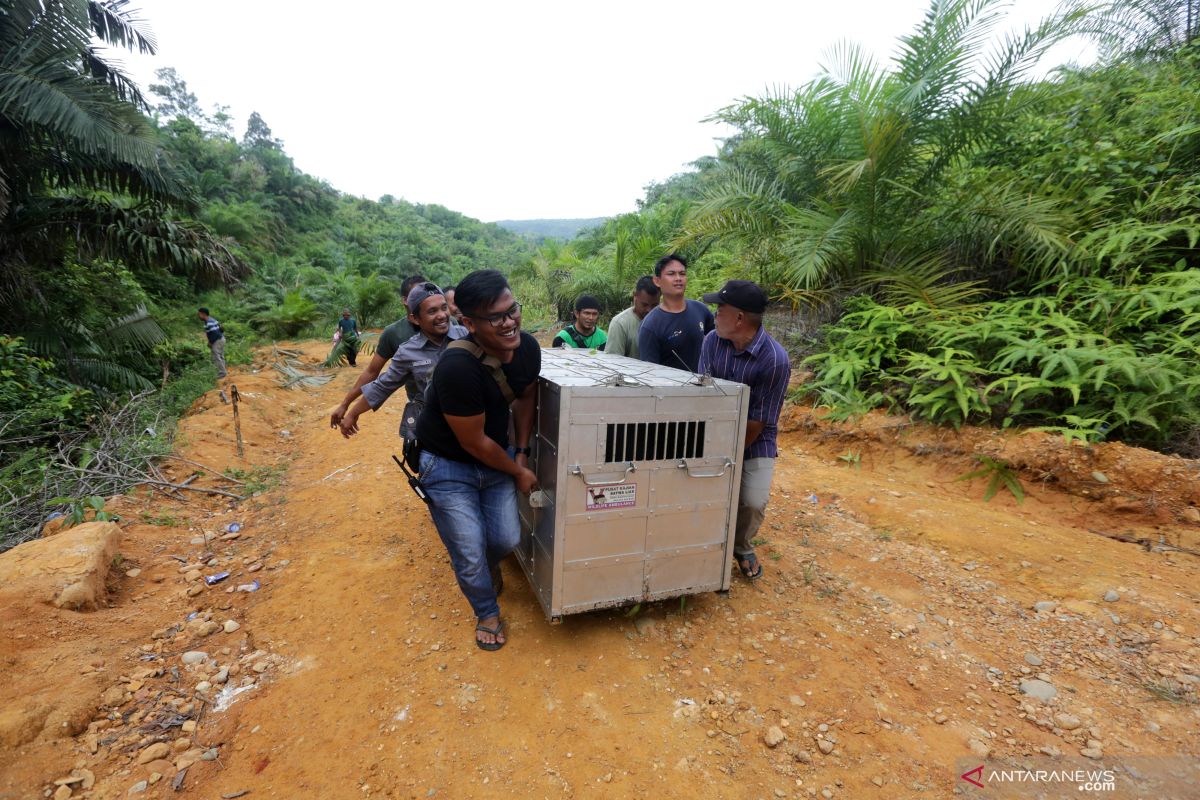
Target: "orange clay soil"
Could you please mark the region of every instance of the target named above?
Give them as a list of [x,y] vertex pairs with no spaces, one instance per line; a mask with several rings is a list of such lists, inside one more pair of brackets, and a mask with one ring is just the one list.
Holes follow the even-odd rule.
[[[957,776],[981,758],[1034,757],[1055,763],[1115,766],[1151,756],[1200,755],[1200,625],[1197,606],[1200,579],[1199,464],[1115,444],[1080,448],[1048,435],[934,429],[879,414],[852,426],[827,423],[806,408],[789,408],[760,553],[766,576],[752,585],[736,575],[731,593],[571,617],[551,627],[516,564],[505,562],[508,646],[491,654],[473,646],[473,620],[428,516],[393,465],[401,401],[362,418],[362,433],[347,442],[328,428],[327,415],[358,372],[344,367],[320,389],[282,389],[267,351],[253,368],[235,370],[247,456],[236,457],[231,410],[212,390],[180,425],[178,455],[255,482],[256,495],[242,502],[189,493],[186,503],[145,489],[113,502],[123,516],[122,560],[110,575],[110,606],[82,614],[11,597],[0,610],[0,798],[66,797],[291,798],[654,797],[658,798],[945,797],[968,786]],[[1005,491],[984,503],[985,478],[956,482],[983,453],[1013,464],[1028,496],[1020,505]],[[1022,693],[1019,683],[1040,678],[1057,692],[1048,703]],[[328,345],[304,343],[304,360],[316,366]],[[196,469],[181,460],[163,466],[179,482]],[[247,491],[207,474],[194,485]],[[232,576],[210,588],[192,572]],[[1179,786],[1157,788],[1157,797],[1188,796]],[[199,664],[183,663],[189,650],[208,654]],[[235,520],[243,525],[237,537],[220,538]],[[235,591],[256,579],[258,592]]]

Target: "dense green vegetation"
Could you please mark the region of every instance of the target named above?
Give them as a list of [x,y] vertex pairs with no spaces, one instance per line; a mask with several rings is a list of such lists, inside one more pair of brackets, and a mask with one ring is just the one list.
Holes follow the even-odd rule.
[[240,139],[220,105],[207,114],[180,76],[166,69],[144,94],[96,44],[152,53],[155,43],[124,0],[0,0],[0,487],[0,547],[32,532],[46,498],[67,493],[52,485],[60,478],[47,465],[65,452],[89,452],[81,437],[107,441],[112,430],[110,411],[138,393],[137,412],[119,418],[131,432],[152,422],[157,435],[122,443],[148,452],[164,446],[158,433],[213,382],[196,307],[207,304],[226,329],[229,363],[246,363],[251,343],[263,336],[329,335],[342,307],[350,307],[364,327],[388,324],[402,312],[397,289],[402,278],[418,272],[445,284],[484,264],[510,271],[530,258],[534,246],[511,233],[435,205],[416,205],[385,196],[376,201],[347,196],[297,168],[263,118],[252,114]]
[[[404,277],[418,273],[440,283],[451,283],[482,264],[510,271],[530,257],[533,246],[495,225],[484,224],[437,205],[416,205],[387,195],[375,201],[344,195],[298,169],[260,115],[252,114],[242,139],[236,139],[221,106],[206,114],[183,80],[171,70],[161,70],[150,90],[158,99],[156,117],[162,147],[200,196],[198,218],[215,233],[228,239],[251,267],[251,273],[236,296],[210,299],[219,319],[240,319],[269,336],[292,336],[330,329],[342,307],[350,307],[364,328],[391,322],[402,310],[395,290]],[[188,295],[187,287],[180,287],[177,294]]]
[[[1200,456],[1200,312],[1197,241],[1200,236],[1200,17],[1194,3],[1141,0],[1088,10],[1066,3],[1057,16],[995,45],[1002,4],[988,0],[937,0],[914,31],[901,39],[895,62],[881,67],[850,44],[835,48],[824,73],[805,86],[742,100],[715,114],[738,132],[692,171],[650,188],[640,212],[615,219],[568,245],[545,245],[529,269],[548,302],[561,308],[579,291],[593,291],[618,311],[628,287],[663,252],[675,247],[693,258],[689,290],[698,293],[731,276],[758,279],[778,298],[811,315],[837,318],[818,342],[807,343],[812,393],[842,416],[886,405],[936,422],[1040,425],[1090,442],[1112,437]],[[1030,83],[1026,77],[1050,45],[1079,33],[1101,42],[1107,57],[1093,68],[1061,70],[1050,79]]]

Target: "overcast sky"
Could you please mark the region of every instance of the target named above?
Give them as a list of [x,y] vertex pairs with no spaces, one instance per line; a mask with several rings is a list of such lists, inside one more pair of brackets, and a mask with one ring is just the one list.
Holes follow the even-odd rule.
[[[299,167],[345,192],[375,199],[387,193],[418,203],[438,203],[482,220],[607,216],[633,210],[646,184],[683,170],[690,161],[712,153],[725,130],[702,119],[739,98],[776,86],[799,86],[814,76],[832,44],[851,39],[886,60],[923,14],[928,0],[844,0],[837,2],[611,0],[605,3],[549,2],[313,2],[309,0],[134,0],[133,5],[158,38],[156,58],[121,57],[145,89],[158,67],[174,67],[207,109],[219,102],[229,106],[240,138],[250,111],[259,111]],[[1054,0],[1014,0],[1011,16],[1014,24],[1033,23],[1053,8]],[[1082,57],[1077,45],[1056,54],[1056,62]]]

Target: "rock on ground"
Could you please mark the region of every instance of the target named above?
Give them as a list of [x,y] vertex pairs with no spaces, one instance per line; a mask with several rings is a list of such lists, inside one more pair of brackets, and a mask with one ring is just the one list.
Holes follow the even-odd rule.
[[1057,689],[1046,681],[1035,679],[1021,681],[1020,686],[1020,691],[1025,694],[1045,702],[1052,700],[1057,694]]
[[23,598],[30,598],[62,608],[77,610],[93,610],[103,603],[106,595],[105,580],[120,544],[121,530],[113,522],[91,522],[82,524],[48,539],[39,539],[24,543],[0,555],[0,603],[15,602]]

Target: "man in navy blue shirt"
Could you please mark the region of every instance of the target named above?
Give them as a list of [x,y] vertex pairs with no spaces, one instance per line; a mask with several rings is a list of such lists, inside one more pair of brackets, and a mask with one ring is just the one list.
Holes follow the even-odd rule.
[[763,570],[751,543],[764,518],[777,451],[777,426],[788,386],[791,370],[787,351],[762,328],[762,318],[768,302],[766,292],[753,281],[730,280],[718,292],[703,295],[704,303],[716,303],[715,330],[704,338],[698,371],[750,386],[748,417],[737,519],[734,551],[741,574],[752,581],[762,577]]
[[638,333],[638,358],[644,361],[696,372],[699,364],[700,348],[706,334],[714,329],[714,316],[703,303],[685,298],[687,282],[687,263],[679,254],[670,254],[659,259],[654,268],[654,282],[661,291],[660,305],[645,316]]
[[199,307],[198,312],[198,317],[204,324],[207,341],[210,348],[213,362],[217,372],[218,379],[224,379],[227,375],[227,369],[224,355],[225,341],[223,330],[219,322],[211,316],[208,307]]

